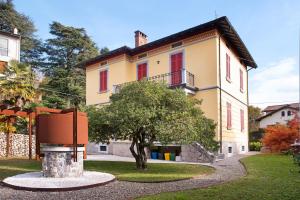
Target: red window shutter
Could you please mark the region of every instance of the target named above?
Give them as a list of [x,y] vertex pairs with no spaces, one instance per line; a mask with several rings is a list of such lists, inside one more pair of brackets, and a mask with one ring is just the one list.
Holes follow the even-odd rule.
[[227,129],[231,129],[232,125],[232,121],[231,108],[231,104],[227,102]]
[[144,64],[140,64],[137,66],[138,74],[138,80],[140,80],[146,77],[147,77],[147,63],[142,63]]
[[106,91],[107,89],[107,70],[102,70],[104,71],[100,71],[100,92]]
[[242,87],[244,87],[243,84],[243,72],[240,68],[240,89],[242,92],[244,88]]
[[183,59],[183,53],[182,52],[175,54],[171,55],[171,85],[177,85],[182,83],[182,77]]
[[226,56],[226,78],[230,80],[231,79],[230,68],[230,57],[227,53]]
[[244,131],[244,110],[241,109],[240,111],[240,115],[241,127],[241,131]]

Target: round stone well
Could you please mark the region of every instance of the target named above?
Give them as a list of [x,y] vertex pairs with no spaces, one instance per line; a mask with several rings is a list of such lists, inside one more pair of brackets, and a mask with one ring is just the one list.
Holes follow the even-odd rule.
[[41,148],[41,152],[45,154],[44,155],[42,162],[43,177],[47,177],[63,178],[66,177],[77,177],[82,176],[83,172],[83,155],[84,147],[77,147],[77,162],[74,162],[73,155],[72,157],[73,152],[73,148],[71,147],[48,146]]

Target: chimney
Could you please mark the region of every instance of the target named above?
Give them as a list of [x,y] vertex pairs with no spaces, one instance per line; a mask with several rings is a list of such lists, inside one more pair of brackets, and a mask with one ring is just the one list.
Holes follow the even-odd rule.
[[16,28],[13,29],[13,34],[18,34],[18,29]]
[[147,35],[138,30],[136,31],[135,32],[135,47],[137,47],[141,46],[145,44],[147,44]]

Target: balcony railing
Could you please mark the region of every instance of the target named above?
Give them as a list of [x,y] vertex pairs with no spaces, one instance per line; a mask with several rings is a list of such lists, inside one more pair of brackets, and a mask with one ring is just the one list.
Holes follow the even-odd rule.
[[[149,81],[154,81],[163,82],[167,84],[170,88],[182,87],[191,89],[195,89],[194,74],[193,74],[189,72],[185,69],[181,69],[183,70],[167,73],[158,75],[146,78],[145,79]],[[130,81],[132,82],[121,83],[123,84],[114,85],[114,93],[118,93],[121,89],[123,87],[131,83],[135,82],[137,81]]]

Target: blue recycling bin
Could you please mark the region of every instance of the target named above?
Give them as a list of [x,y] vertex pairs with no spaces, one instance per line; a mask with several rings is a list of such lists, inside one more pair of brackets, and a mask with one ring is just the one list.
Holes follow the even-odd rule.
[[157,159],[158,157],[158,153],[156,152],[151,152],[151,159]]

